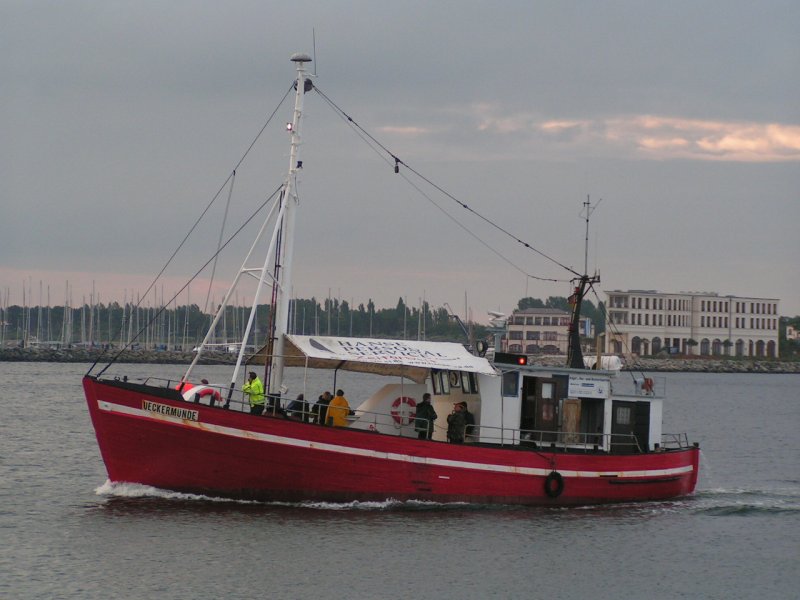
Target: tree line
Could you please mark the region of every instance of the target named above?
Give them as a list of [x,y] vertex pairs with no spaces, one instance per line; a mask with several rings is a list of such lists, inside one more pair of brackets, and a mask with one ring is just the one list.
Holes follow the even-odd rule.
[[[85,305],[75,308],[13,305],[0,309],[0,344],[32,345],[41,344],[62,346],[110,344],[117,347],[132,344],[150,348],[179,349],[196,346],[203,339],[212,323],[213,315],[203,312],[197,304],[162,307],[138,307],[131,303],[112,302],[107,304]],[[395,307],[378,309],[372,299],[353,308],[348,302],[335,299],[318,300],[313,298],[292,300],[290,308],[289,332],[297,334],[400,339],[426,339],[467,341],[467,337],[458,320],[444,307],[433,308],[425,301],[421,307],[407,306],[401,297]],[[238,342],[243,338],[251,307],[228,306],[217,323],[210,341],[214,343]],[[270,326],[270,304],[258,305],[248,343],[255,346],[264,341]],[[485,325],[469,324],[478,340],[485,336]]]
[[[131,303],[112,302],[107,304],[85,305],[75,308],[13,305],[0,309],[0,343],[21,345],[44,344],[63,346],[78,345],[106,345],[121,346],[133,344],[151,348],[190,349],[203,339],[212,321],[212,315],[203,312],[197,304],[162,307],[138,307]],[[425,301],[419,306],[410,306],[400,297],[394,307],[377,308],[373,300],[353,306],[347,301],[329,297],[321,301],[313,297],[308,299],[296,299],[291,302],[289,331],[296,334],[399,339],[421,339],[464,342],[489,338],[487,326],[472,322],[466,323],[443,306],[433,307]],[[251,308],[242,306],[228,306],[215,328],[211,341],[215,343],[237,342],[242,339]],[[255,347],[265,341],[270,323],[270,305],[258,305],[253,329],[247,342]],[[555,308],[570,312],[571,308],[566,297],[551,296],[545,300],[529,297],[520,299],[517,308]],[[592,319],[599,333],[604,329],[603,310],[584,300],[582,314]]]

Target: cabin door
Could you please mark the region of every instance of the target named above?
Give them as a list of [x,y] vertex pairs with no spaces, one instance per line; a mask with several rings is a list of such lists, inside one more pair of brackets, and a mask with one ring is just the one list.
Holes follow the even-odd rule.
[[536,429],[536,399],[537,379],[533,377],[523,377],[523,381],[521,401],[521,407],[520,428],[523,432],[523,436]]
[[581,413],[581,399],[564,399],[562,407],[563,421],[562,429],[563,435],[563,442],[569,444],[577,444],[582,442],[580,433]]
[[634,430],[640,449],[645,452],[649,449],[650,409],[650,402],[636,402],[635,417],[635,426]]
[[558,425],[556,394],[556,386],[554,381],[538,380],[536,387],[536,422],[537,438],[539,441],[546,442],[556,441],[556,433]]
[[611,451],[617,453],[633,453],[637,452],[637,446],[634,438],[636,423],[636,402],[618,401],[614,401],[612,405]]

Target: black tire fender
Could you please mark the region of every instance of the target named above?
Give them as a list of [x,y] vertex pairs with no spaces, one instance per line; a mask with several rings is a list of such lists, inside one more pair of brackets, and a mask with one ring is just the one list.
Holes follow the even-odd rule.
[[561,474],[553,469],[546,477],[544,483],[544,490],[547,496],[551,498],[556,498],[561,495],[564,489],[564,480]]

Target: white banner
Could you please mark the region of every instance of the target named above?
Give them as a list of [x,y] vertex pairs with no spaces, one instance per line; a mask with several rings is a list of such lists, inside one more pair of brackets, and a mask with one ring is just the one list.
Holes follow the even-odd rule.
[[460,344],[455,343],[381,339],[291,335],[286,337],[305,355],[311,359],[365,363],[380,365],[403,365],[417,368],[472,372],[484,374],[495,375],[496,371],[486,359],[472,355]]
[[586,376],[582,375],[569,375],[568,396],[572,398],[596,398],[605,399],[609,397],[610,393],[610,389],[609,380],[590,375]]

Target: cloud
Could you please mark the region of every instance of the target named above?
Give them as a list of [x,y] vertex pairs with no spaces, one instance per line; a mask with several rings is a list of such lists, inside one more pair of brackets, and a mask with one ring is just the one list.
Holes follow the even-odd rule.
[[740,162],[783,162],[800,161],[800,126],[786,124],[693,119],[653,115],[629,115],[610,118],[586,119],[544,119],[532,113],[500,114],[496,106],[483,104],[473,107],[477,131],[498,136],[529,136],[532,143],[568,144],[596,153],[612,150],[618,155],[661,160],[675,158]]
[[638,146],[641,150],[655,154],[655,158],[692,158],[704,160],[721,160],[747,162],[800,161],[800,127],[774,123],[732,122],[650,116],[643,116],[630,119],[619,119],[609,122],[609,127],[623,131],[622,138]]

